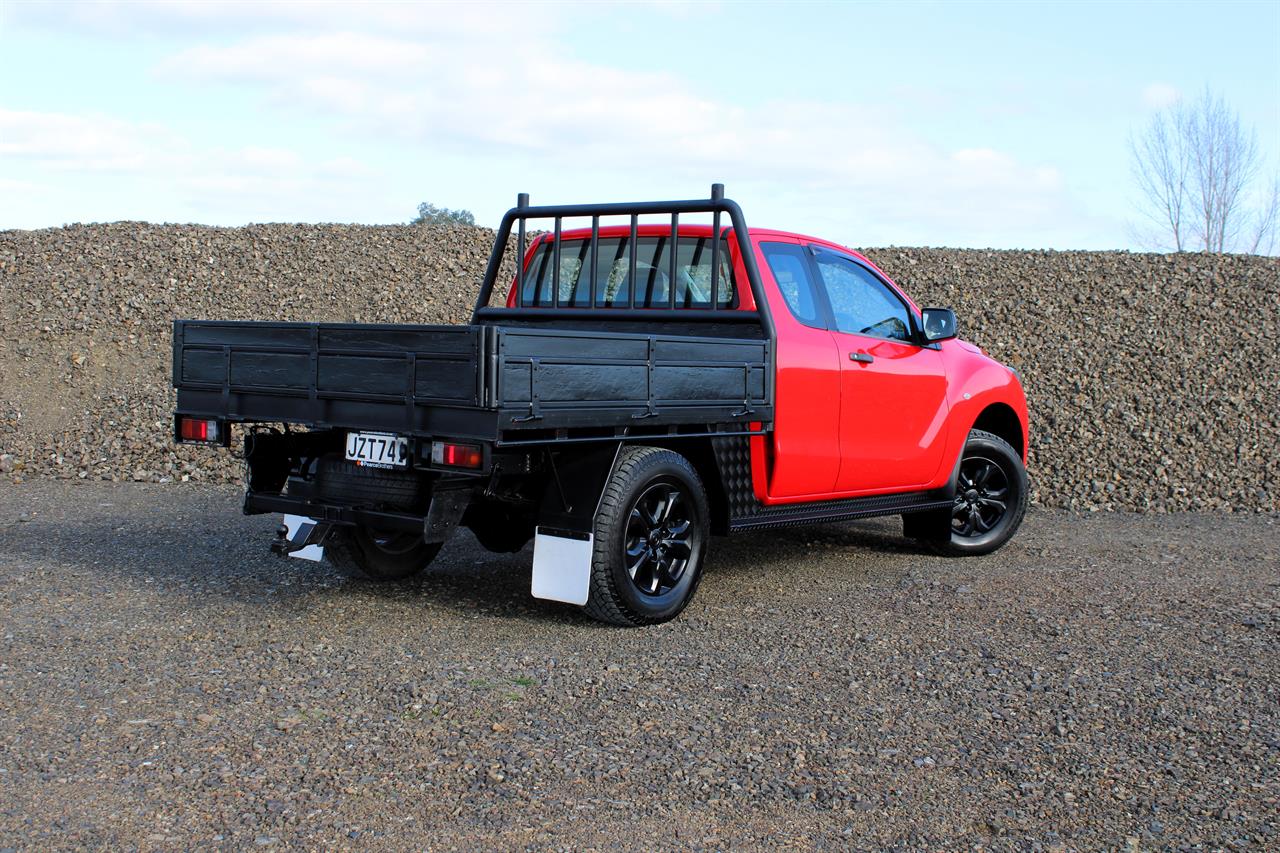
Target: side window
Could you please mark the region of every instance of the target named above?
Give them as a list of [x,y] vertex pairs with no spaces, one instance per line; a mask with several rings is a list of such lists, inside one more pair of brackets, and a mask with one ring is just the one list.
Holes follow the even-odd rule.
[[802,324],[815,328],[825,328],[809,269],[806,249],[801,245],[763,241],[761,248],[774,278],[792,315]]
[[827,293],[838,331],[907,341],[911,340],[911,328],[908,310],[904,303],[870,272],[860,265],[848,259],[825,253],[818,253],[817,264]]

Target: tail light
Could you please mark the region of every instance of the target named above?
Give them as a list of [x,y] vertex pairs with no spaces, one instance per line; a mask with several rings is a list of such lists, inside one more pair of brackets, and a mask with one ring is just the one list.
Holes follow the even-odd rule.
[[177,417],[176,436],[179,443],[225,444],[225,425],[215,419],[198,418],[181,415]]
[[481,447],[477,445],[437,441],[432,442],[431,459],[434,465],[449,467],[480,469],[483,463],[483,455]]

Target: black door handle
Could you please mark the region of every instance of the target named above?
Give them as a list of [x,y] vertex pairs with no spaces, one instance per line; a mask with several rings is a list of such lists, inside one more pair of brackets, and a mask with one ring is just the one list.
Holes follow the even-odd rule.
[[850,352],[849,355],[850,360],[861,363],[865,363],[868,364],[874,362],[874,356],[868,353],[854,352]]

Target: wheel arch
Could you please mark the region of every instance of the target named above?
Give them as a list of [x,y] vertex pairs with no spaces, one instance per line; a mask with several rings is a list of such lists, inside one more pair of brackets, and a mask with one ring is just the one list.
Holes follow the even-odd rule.
[[948,442],[946,474],[937,481],[936,486],[954,492],[965,446],[969,436],[975,429],[996,435],[1009,444],[1020,457],[1025,465],[1028,451],[1028,433],[1025,404],[1021,403],[1020,397],[1004,393],[999,389],[992,389],[959,402],[952,410],[952,433]]
[[666,449],[680,454],[688,460],[701,480],[707,497],[711,530],[714,535],[727,535],[729,527],[729,503],[727,491],[710,437],[653,436],[606,442],[548,447],[547,452],[552,455],[551,464],[558,473],[548,472],[542,487],[536,523],[586,532],[591,530],[597,505],[616,463],[617,456],[624,447],[648,446]]
[[1008,443],[1026,461],[1026,427],[1022,420],[1014,409],[1008,403],[997,401],[989,404],[981,411],[970,428],[985,431],[998,436]]
[[729,530],[729,503],[727,493],[710,437],[703,436],[683,438],[677,436],[665,437],[659,438],[638,438],[626,444],[660,447],[680,454],[686,458],[694,468],[702,482],[707,499],[710,516],[710,524],[713,535],[727,535]]

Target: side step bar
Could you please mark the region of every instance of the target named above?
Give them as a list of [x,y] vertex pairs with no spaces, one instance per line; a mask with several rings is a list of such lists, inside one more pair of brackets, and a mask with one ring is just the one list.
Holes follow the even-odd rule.
[[855,519],[943,509],[949,509],[953,504],[953,499],[939,496],[936,492],[865,497],[835,501],[766,507],[757,503],[747,514],[729,519],[730,532],[776,528],[843,521]]

